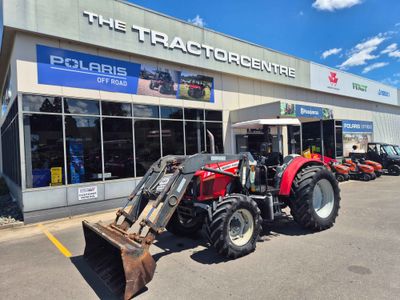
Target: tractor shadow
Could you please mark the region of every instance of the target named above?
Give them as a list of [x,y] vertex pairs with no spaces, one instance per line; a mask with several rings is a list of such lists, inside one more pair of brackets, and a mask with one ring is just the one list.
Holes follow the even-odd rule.
[[205,264],[216,264],[224,262],[229,261],[229,259],[223,257],[218,254],[209,244],[205,235],[204,230],[203,230],[190,237],[178,237],[166,232],[160,236],[158,238],[153,244],[163,251],[152,255],[156,262],[163,257],[173,253],[178,253],[184,251],[188,251],[192,259],[200,263]]
[[[169,254],[178,253],[184,251],[188,251],[190,254],[190,258],[199,263],[208,265],[224,263],[232,260],[218,254],[216,250],[208,243],[204,230],[191,237],[178,237],[168,232],[166,232],[160,236],[158,238],[153,244],[162,250],[162,251],[152,255],[156,262]],[[299,236],[313,234],[313,231],[301,228],[293,219],[290,214],[272,222],[263,222],[263,225],[258,242],[263,242],[268,241],[281,235],[294,236]]]

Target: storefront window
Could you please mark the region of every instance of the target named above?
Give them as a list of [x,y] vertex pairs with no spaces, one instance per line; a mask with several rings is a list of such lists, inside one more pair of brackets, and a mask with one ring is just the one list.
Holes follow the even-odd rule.
[[184,154],[183,126],[183,121],[168,121],[164,120],[161,121],[162,129],[162,140],[163,154],[164,156],[169,155],[180,155]]
[[205,150],[204,135],[204,123],[202,122],[194,122],[186,121],[185,123],[185,127],[186,149],[186,154],[189,155],[197,153],[199,153]]
[[343,139],[342,122],[340,121],[336,121],[335,131],[336,133],[336,157],[343,157]]
[[321,144],[321,134],[320,121],[315,121],[317,122],[306,122],[302,124],[302,131],[303,147],[303,151],[309,150],[313,153],[316,153],[320,154],[322,153]]
[[26,182],[27,188],[32,188],[61,185],[65,183],[64,172],[64,158],[63,145],[62,122],[62,117],[54,115],[24,114],[25,155],[26,169]]
[[170,119],[182,119],[183,117],[183,113],[182,108],[176,107],[171,107],[161,106],[161,118]]
[[64,109],[65,113],[78,114],[82,114],[99,115],[99,102],[94,100],[90,100],[70,99],[65,99],[64,102]]
[[222,121],[222,111],[208,110],[206,110],[205,113],[205,117],[207,121]]
[[335,125],[334,120],[326,120],[324,121],[323,122],[323,131],[324,151],[324,155],[331,158],[335,158]]
[[[215,152],[218,153],[224,153],[223,142],[223,127],[222,123],[216,123],[206,122],[206,129],[210,131],[214,136],[215,142]],[[210,152],[210,144],[208,140],[207,141],[207,152]]]
[[289,154],[301,154],[301,131],[300,133],[301,127],[299,126],[295,126],[289,125],[287,126],[288,134],[288,142]]
[[54,97],[35,95],[24,95],[23,98],[23,111],[38,112],[39,112],[61,113],[62,109],[62,101],[61,97]]
[[135,140],[136,167],[136,176],[143,176],[151,165],[161,156],[160,145],[160,125],[159,120],[134,120]]
[[184,109],[185,119],[188,120],[196,120],[201,121],[199,120],[204,120],[204,111],[199,109],[192,109],[186,108]]
[[101,151],[100,128],[100,118],[96,117],[72,116],[66,116],[65,119],[66,141],[68,183],[72,184],[79,183],[102,180],[102,164]]
[[121,103],[109,102],[103,101],[101,105],[102,105],[102,115],[115,116],[120,116],[131,117],[132,115],[132,111],[131,104],[127,103]]
[[108,118],[103,118],[103,142],[104,154],[105,176],[105,180],[123,178],[134,177],[134,165],[133,146],[132,123],[132,119]]
[[149,118],[158,118],[159,116],[159,106],[147,105],[134,104],[133,107],[134,117]]

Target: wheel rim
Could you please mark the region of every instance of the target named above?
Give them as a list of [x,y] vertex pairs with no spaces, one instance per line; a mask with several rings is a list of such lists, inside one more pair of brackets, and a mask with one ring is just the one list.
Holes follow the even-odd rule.
[[230,239],[234,245],[238,246],[242,246],[249,242],[253,234],[254,230],[254,221],[253,216],[249,210],[245,209],[239,209],[233,213],[229,220],[228,225],[228,230]]
[[333,209],[334,205],[334,192],[331,182],[326,179],[320,179],[316,184],[314,188],[313,195],[313,208],[317,215],[321,218],[327,218],[331,213]]

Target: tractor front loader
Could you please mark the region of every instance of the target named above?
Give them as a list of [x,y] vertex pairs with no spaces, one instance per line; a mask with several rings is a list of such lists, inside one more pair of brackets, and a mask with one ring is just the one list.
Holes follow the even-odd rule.
[[[289,206],[294,220],[303,227],[316,231],[327,229],[333,225],[338,214],[340,197],[340,191],[335,177],[320,160],[305,158],[293,155],[286,157],[281,165],[268,165],[267,160],[255,161],[249,152],[238,155],[212,154],[197,154],[190,156],[167,156],[160,159],[152,165],[130,196],[126,206],[118,211],[115,220],[109,224],[83,222],[86,245],[84,256],[88,263],[112,291],[125,299],[130,299],[151,280],[155,271],[156,263],[148,251],[156,236],[166,229],[176,235],[191,235],[205,226],[210,244],[222,255],[233,259],[250,253],[255,250],[261,228],[262,220],[270,222],[284,215],[283,208]],[[127,212],[127,206],[130,202],[132,205]]]

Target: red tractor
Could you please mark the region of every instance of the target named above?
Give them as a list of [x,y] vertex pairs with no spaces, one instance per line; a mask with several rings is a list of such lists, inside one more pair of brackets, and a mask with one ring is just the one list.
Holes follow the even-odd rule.
[[188,91],[188,95],[193,98],[201,98],[205,96],[205,86],[202,82],[193,80],[193,81],[190,82]]
[[[209,241],[219,254],[234,259],[254,252],[263,221],[272,221],[285,214],[282,209],[288,206],[295,221],[301,226],[313,231],[322,231],[334,225],[339,209],[340,191],[333,173],[319,160],[293,155],[285,157],[281,165],[273,166],[255,161],[249,152],[238,155],[216,154],[197,154],[190,156],[167,156],[160,159],[153,164],[131,194],[126,206],[118,211],[115,220],[111,224],[91,223],[84,221],[83,226],[86,243],[84,256],[88,263],[99,275],[110,289],[120,296],[129,299],[144,287],[152,278],[155,271],[156,263],[148,251],[156,236],[166,229],[177,235],[191,235],[205,226]],[[130,210],[125,209],[131,203]]]

